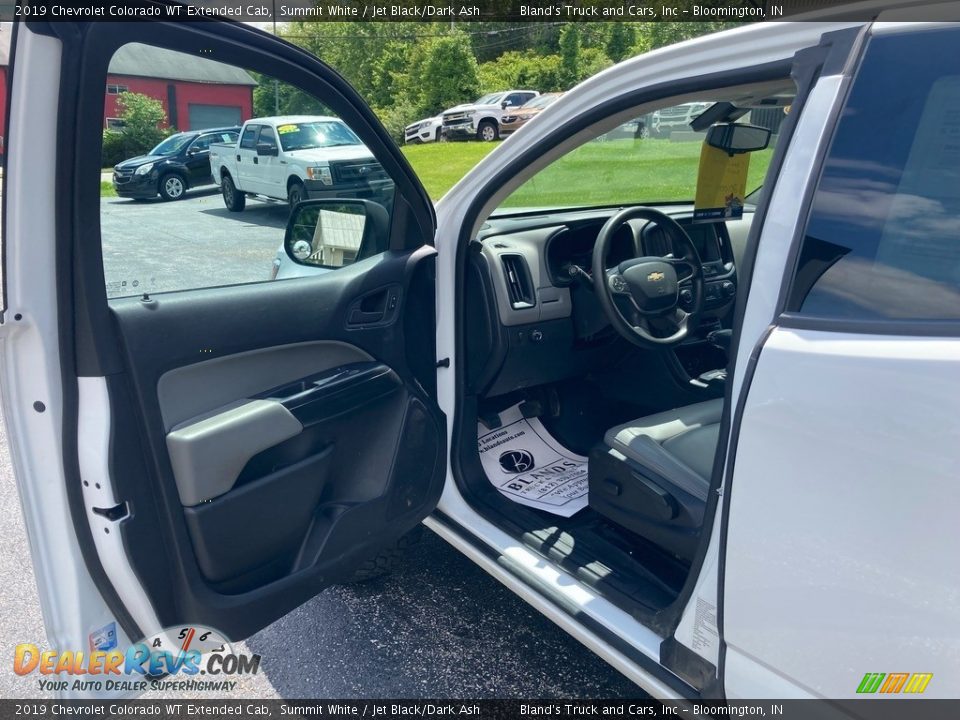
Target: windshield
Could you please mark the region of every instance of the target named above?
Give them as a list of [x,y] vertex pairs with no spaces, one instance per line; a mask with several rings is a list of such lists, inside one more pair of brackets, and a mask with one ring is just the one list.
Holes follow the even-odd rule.
[[559,94],[545,94],[533,98],[522,106],[523,109],[539,109],[547,107],[559,98]]
[[499,104],[506,93],[493,93],[484,96],[475,101],[475,105],[490,105]]
[[179,151],[196,137],[194,134],[176,134],[169,137],[152,149],[149,154],[159,156],[176,154]]
[[277,131],[283,150],[288,151],[343,146],[362,145],[360,139],[343,123],[337,120],[314,121],[295,123],[278,124]]
[[[706,132],[694,132],[688,124],[713,103],[689,103],[662,108],[625,123],[575,148],[543,169],[514,191],[501,205],[500,211],[516,208],[546,208],[604,206],[674,202],[692,203],[696,194],[701,150]],[[761,185],[773,152],[772,144],[767,149],[750,154],[746,191],[753,191]],[[786,115],[782,107],[754,109],[738,121],[764,126],[776,132]]]

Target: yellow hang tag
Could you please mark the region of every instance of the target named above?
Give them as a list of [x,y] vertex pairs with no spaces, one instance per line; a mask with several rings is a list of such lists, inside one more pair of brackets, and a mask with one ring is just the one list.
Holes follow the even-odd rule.
[[714,222],[742,218],[744,201],[750,158],[750,153],[729,154],[704,142],[701,151],[693,218],[694,222]]

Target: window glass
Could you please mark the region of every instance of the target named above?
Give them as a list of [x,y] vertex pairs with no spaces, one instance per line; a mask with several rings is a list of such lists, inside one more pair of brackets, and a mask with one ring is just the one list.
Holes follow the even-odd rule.
[[247,149],[255,149],[257,132],[259,128],[255,125],[247,125],[243,131],[240,142],[240,148]]
[[204,135],[197,138],[192,144],[190,148],[191,151],[200,151],[209,149],[210,144],[215,140],[219,141],[217,137],[213,135]]
[[917,32],[874,38],[868,47],[833,140],[813,202],[787,309],[811,315],[853,320],[960,320],[960,56],[955,52],[960,33],[953,29]]
[[[104,116],[126,121],[123,132],[103,132],[101,166],[114,168],[108,181],[100,183],[100,223],[106,293],[112,298],[260,282],[327,273],[385,250],[389,240],[384,232],[366,233],[352,214],[358,206],[340,200],[359,198],[378,204],[376,228],[389,227],[395,184],[360,138],[320,100],[282,80],[210,59],[143,44],[128,44],[116,51],[107,74],[125,72],[163,81],[144,85],[144,96],[131,98],[141,112],[126,117],[116,95],[104,94]],[[338,201],[316,216],[314,232],[294,249],[283,246],[292,204],[315,199]],[[276,147],[279,155],[256,155],[257,141]],[[209,152],[194,159],[184,154],[187,147],[207,148]],[[241,132],[224,130],[238,121],[248,123]]]
[[277,144],[276,139],[276,135],[273,128],[269,126],[263,126],[261,130],[258,141],[258,144],[263,144],[268,145],[275,148]]
[[[720,94],[714,100],[667,106],[627,122],[571,150],[529,179],[509,196],[500,207],[501,212],[532,208],[605,206],[683,201],[692,202],[695,196],[701,150],[706,131],[694,132],[689,124],[715,102],[729,101]],[[791,90],[755,100],[772,110],[749,107],[739,121],[762,126],[773,132],[769,148],[750,154],[747,191],[756,190],[762,183],[771,159],[780,125],[786,117],[785,110],[792,98]]]

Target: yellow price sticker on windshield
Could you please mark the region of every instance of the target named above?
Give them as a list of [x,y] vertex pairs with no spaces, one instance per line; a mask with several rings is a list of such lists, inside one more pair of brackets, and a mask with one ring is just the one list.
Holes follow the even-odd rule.
[[287,134],[299,131],[298,125],[292,124],[285,124],[287,125],[278,126],[277,130],[278,134]]
[[725,151],[711,146],[704,142],[701,152],[693,217],[694,222],[714,222],[742,218],[747,177],[751,153],[739,153],[731,156]]

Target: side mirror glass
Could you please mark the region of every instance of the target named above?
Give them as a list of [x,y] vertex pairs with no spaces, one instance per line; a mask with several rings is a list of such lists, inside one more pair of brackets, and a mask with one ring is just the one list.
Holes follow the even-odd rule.
[[707,131],[706,143],[731,155],[760,151],[768,147],[771,136],[771,130],[762,127],[736,123],[724,123],[711,126]]
[[278,156],[278,149],[276,145],[262,142],[257,144],[256,149],[258,156]]
[[351,264],[358,258],[372,254],[372,248],[385,248],[389,222],[388,212],[383,206],[370,201],[355,199],[321,199],[301,202],[293,208],[285,231],[284,248],[289,258],[300,265],[316,267],[336,268]]

